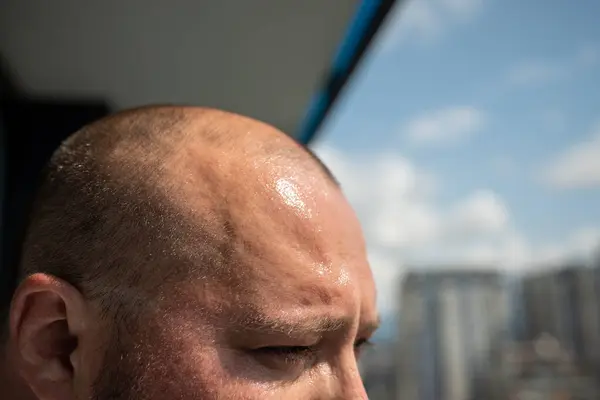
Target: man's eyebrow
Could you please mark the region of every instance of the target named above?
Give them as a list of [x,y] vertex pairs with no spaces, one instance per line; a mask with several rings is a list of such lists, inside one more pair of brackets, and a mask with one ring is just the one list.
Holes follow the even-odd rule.
[[[336,332],[349,328],[353,323],[353,318],[344,316],[339,317],[326,314],[289,316],[279,316],[253,312],[249,312],[236,322],[243,331],[249,331],[270,334],[300,335],[305,334],[320,334]],[[379,318],[361,324],[358,330],[370,333],[376,330],[380,323]]]
[[374,333],[380,326],[381,324],[381,318],[378,314],[374,319],[370,319],[361,323],[359,327],[359,331],[362,331],[367,333],[370,334]]
[[272,334],[283,334],[287,335],[298,334],[325,333],[339,331],[351,325],[353,321],[349,318],[335,317],[327,315],[312,315],[288,317],[286,316],[278,316],[263,314],[251,314],[245,316],[239,323],[243,330]]

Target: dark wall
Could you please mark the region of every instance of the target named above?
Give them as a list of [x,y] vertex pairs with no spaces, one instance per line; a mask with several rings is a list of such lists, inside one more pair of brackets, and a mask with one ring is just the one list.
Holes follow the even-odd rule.
[[2,197],[1,222],[0,299],[4,305],[9,301],[16,282],[16,267],[19,261],[20,249],[27,221],[27,215],[33,199],[40,173],[53,152],[67,136],[76,131],[85,124],[105,116],[110,110],[103,102],[95,101],[44,99],[29,99],[3,99],[0,105],[0,118],[2,138],[2,189],[0,193]]

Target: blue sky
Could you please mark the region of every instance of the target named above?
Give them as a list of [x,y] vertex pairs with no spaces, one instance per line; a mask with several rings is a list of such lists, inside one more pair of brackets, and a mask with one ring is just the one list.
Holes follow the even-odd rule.
[[409,0],[396,9],[324,127],[314,147],[340,179],[363,224],[384,310],[393,308],[396,285],[392,283],[409,267],[442,266],[446,267],[501,268],[520,272],[545,267],[564,258],[589,255],[595,244],[600,243],[600,23],[600,2],[593,0]]

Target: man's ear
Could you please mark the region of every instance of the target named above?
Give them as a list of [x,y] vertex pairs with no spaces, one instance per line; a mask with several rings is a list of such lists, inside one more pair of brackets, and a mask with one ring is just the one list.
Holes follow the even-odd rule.
[[54,400],[64,400],[75,399],[75,381],[81,365],[81,352],[78,347],[80,343],[82,334],[86,331],[86,302],[78,290],[64,281],[45,274],[34,274],[25,279],[20,285],[13,298],[10,314],[10,339],[14,353],[16,368],[35,394],[41,399]]

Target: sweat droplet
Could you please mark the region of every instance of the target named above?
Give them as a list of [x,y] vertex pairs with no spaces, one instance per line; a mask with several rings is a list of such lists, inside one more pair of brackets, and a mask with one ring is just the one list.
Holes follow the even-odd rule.
[[295,209],[297,213],[305,217],[310,217],[310,212],[304,201],[301,198],[299,194],[295,184],[286,179],[279,179],[276,183],[276,189],[279,194],[287,205]]

